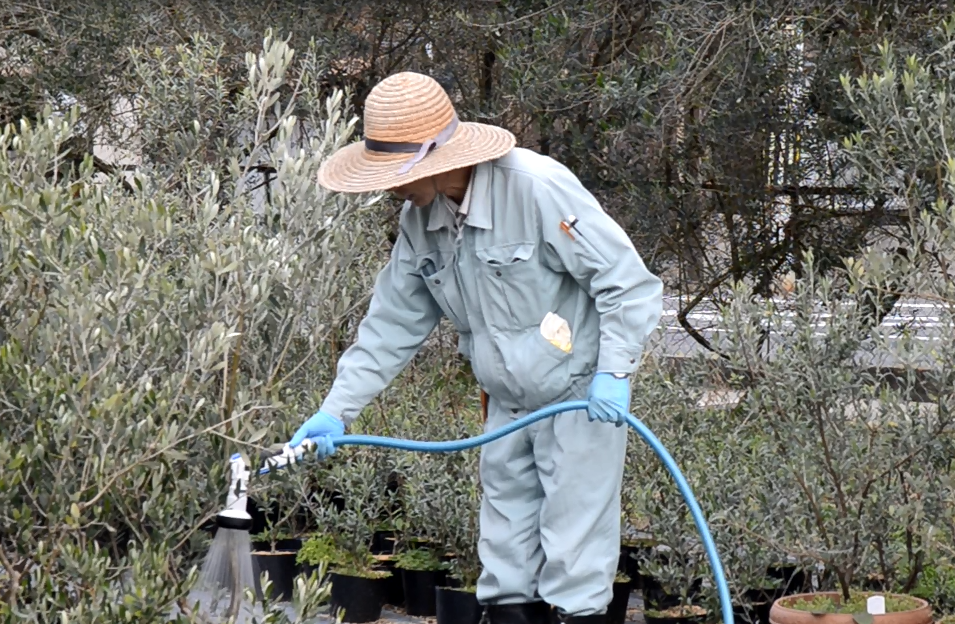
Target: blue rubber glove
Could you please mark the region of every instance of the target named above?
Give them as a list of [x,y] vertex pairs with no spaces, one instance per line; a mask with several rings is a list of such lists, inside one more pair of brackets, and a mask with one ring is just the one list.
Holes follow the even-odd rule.
[[324,459],[334,454],[335,448],[331,440],[331,436],[341,436],[344,432],[344,425],[341,420],[327,413],[319,411],[308,419],[298,430],[288,444],[294,448],[302,444],[306,439],[310,439],[316,446],[316,454],[319,459]]
[[589,387],[588,398],[588,419],[592,422],[596,420],[615,423],[619,427],[625,423],[625,417],[630,413],[630,377],[619,379],[610,373],[598,372],[594,377]]

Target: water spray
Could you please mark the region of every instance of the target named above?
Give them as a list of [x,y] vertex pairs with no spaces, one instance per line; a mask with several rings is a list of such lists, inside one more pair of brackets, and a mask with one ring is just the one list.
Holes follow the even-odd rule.
[[[226,506],[216,517],[217,533],[203,568],[201,583],[207,587],[232,592],[229,610],[231,618],[237,615],[245,589],[254,586],[250,536],[252,520],[246,509],[248,483],[251,472],[238,452],[230,458],[231,478]],[[491,442],[540,420],[565,412],[586,411],[587,401],[569,401],[538,410],[494,431],[466,439],[436,442],[407,440],[369,435],[354,435],[332,436],[331,441],[335,447],[346,445],[371,446],[416,452],[447,453],[471,449]],[[723,624],[734,624],[731,598],[720,558],[702,512],[689,486],[672,457],[659,440],[644,424],[632,415],[627,415],[625,421],[654,451],[674,480],[690,511],[708,557],[720,601]],[[315,446],[307,439],[301,446],[295,448],[285,445],[281,452],[265,460],[257,475],[264,475],[294,463]]]

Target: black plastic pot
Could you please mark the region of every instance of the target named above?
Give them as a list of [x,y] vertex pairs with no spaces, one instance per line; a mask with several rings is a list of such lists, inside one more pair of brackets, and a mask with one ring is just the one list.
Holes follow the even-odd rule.
[[411,616],[432,617],[436,615],[436,587],[445,585],[446,573],[442,571],[428,571],[402,570],[403,585],[406,613]]
[[403,608],[405,603],[403,580],[403,576],[400,570],[396,568],[393,561],[386,560],[381,563],[382,569],[391,573],[392,575],[383,580],[383,598],[384,604]]
[[733,605],[734,620],[740,624],[769,624],[769,615],[773,602],[765,602],[747,603],[742,605],[736,604]]
[[771,604],[785,595],[784,588],[772,588],[750,589],[746,590],[743,594],[746,604],[753,605]]
[[394,531],[378,531],[373,534],[371,549],[372,554],[392,554],[395,549],[395,542],[396,540]]
[[[648,609],[659,610],[663,610],[678,606],[682,601],[682,597],[678,595],[671,595],[667,593],[656,579],[648,575],[641,575],[641,585],[644,602]],[[702,586],[702,580],[698,578],[691,586],[688,592],[688,597],[691,599],[699,597]]]
[[774,602],[772,601],[764,602],[753,603],[749,606],[755,615],[755,621],[759,624],[770,624],[770,612]]
[[613,597],[608,607],[607,616],[607,624],[625,624],[629,602],[632,590],[632,581],[630,582],[616,582],[613,586]]
[[253,551],[253,571],[255,575],[256,594],[262,596],[261,578],[263,573],[268,573],[268,577],[272,585],[270,596],[271,601],[291,601],[294,593],[294,580],[299,571],[299,567],[296,562],[297,551],[289,550],[272,552],[264,551]]
[[775,598],[802,593],[807,589],[808,585],[806,572],[794,565],[788,564],[781,564],[783,565],[772,566],[767,569],[767,575],[771,578],[781,581],[780,588],[774,595]]
[[474,592],[448,587],[437,587],[435,591],[437,624],[480,624],[482,609],[478,602]]
[[342,622],[349,623],[363,623],[374,622],[380,619],[383,605],[383,587],[385,579],[381,578],[368,578],[332,573],[330,577],[331,581],[331,601],[330,610],[333,617],[343,615]]
[[677,598],[671,600],[663,589],[660,583],[654,578],[647,574],[640,574],[639,576],[643,599],[645,606],[650,609],[660,610],[679,605],[679,599]]
[[620,553],[618,563],[618,571],[623,573],[632,579],[631,585],[633,589],[639,589],[641,585],[640,566],[640,558],[648,550],[644,547],[623,544],[620,549]]

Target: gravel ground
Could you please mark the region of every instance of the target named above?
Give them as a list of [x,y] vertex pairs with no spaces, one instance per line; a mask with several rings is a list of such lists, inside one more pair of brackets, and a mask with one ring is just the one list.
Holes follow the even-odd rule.
[[[436,624],[435,618],[426,618],[407,616],[399,610],[387,606],[383,609],[382,618],[377,622],[382,623],[423,624]],[[642,601],[638,593],[631,594],[629,616],[626,624],[643,624],[642,609]],[[248,610],[239,617],[239,624],[252,624],[252,613]],[[193,600],[199,600],[208,610],[208,596],[198,593],[193,596]],[[308,624],[329,624],[334,621],[328,617],[318,617]],[[285,607],[290,616],[294,615],[294,607],[290,603]],[[262,612],[257,609],[258,614]]]

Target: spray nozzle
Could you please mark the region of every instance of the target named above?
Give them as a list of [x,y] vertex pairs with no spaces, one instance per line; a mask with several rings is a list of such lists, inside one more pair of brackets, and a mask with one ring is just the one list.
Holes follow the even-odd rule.
[[[225,509],[216,515],[216,525],[221,528],[242,530],[249,531],[253,521],[247,511],[247,499],[248,483],[251,475],[251,471],[240,453],[234,453],[230,459],[230,484]],[[284,468],[300,459],[306,451],[314,447],[314,443],[306,439],[302,444],[294,448],[287,444],[277,453],[265,459],[264,466],[256,473],[260,475]]]
[[292,448],[288,443],[284,445],[281,451],[265,460],[264,465],[258,472],[259,475],[264,475],[274,470],[278,470],[286,467],[298,461],[303,456],[305,452],[314,448],[314,444],[311,440],[307,439],[297,446]]
[[251,529],[252,520],[247,511],[247,491],[250,472],[240,453],[234,453],[230,459],[230,484],[225,509],[219,512],[216,517],[216,523],[219,528],[242,530],[247,531]]

